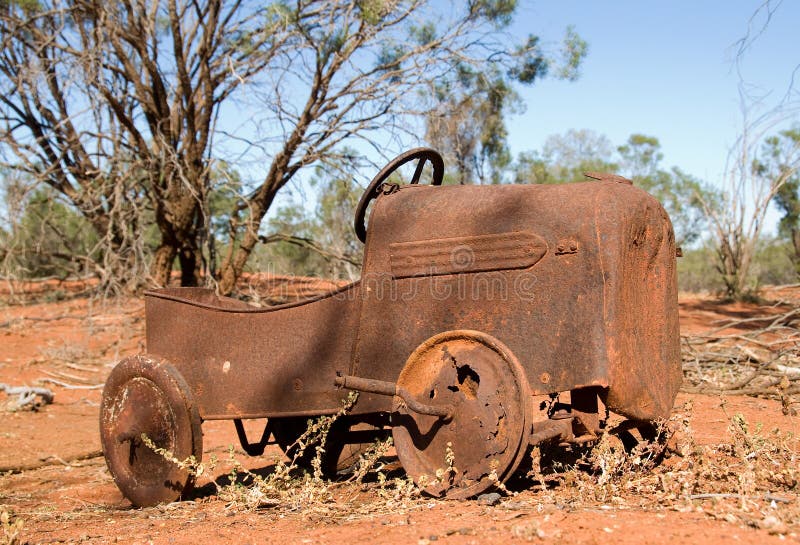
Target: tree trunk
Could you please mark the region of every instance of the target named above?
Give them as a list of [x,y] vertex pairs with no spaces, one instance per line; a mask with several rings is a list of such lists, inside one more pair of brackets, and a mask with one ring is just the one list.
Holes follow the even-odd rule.
[[162,242],[156,251],[151,266],[151,274],[153,283],[158,287],[166,287],[169,282],[175,259],[178,258],[181,269],[181,278],[180,283],[181,287],[194,287],[200,285],[201,270],[202,262],[199,249],[190,244],[186,244],[179,248],[180,244],[164,242],[162,236]]
[[181,287],[194,287],[199,285],[200,270],[201,262],[198,249],[190,246],[184,246],[178,254],[178,257],[181,268]]
[[175,246],[162,241],[161,245],[157,249],[154,256],[151,267],[151,274],[153,283],[158,287],[167,287],[169,279],[177,252]]
[[222,295],[230,295],[234,289],[248,259],[258,240],[257,231],[248,229],[241,243],[229,256],[222,265],[219,282],[219,290]]
[[233,240],[226,257],[221,266],[218,288],[221,294],[228,295],[233,291],[255,246],[259,242],[258,231],[261,221],[269,208],[278,189],[270,189],[262,201],[254,203],[251,207],[248,225],[240,244],[234,247]]
[[725,289],[725,297],[732,300],[739,300],[742,296],[743,290],[742,265],[740,257],[741,249],[735,244],[724,241],[717,250],[718,260],[717,269],[721,276]]
[[[156,223],[161,235],[161,241],[154,257],[151,272],[154,283],[158,286],[167,286],[176,256],[179,261],[181,269],[180,286],[185,287],[199,286],[199,282],[202,262],[198,245],[199,231],[195,223],[199,208],[198,200],[193,193],[185,190],[179,180],[171,180],[163,200],[154,203]],[[199,180],[199,175],[190,179]],[[169,177],[171,173],[165,173],[164,177]]]
[[259,242],[258,231],[262,220],[271,205],[280,186],[278,181],[283,178],[275,173],[283,173],[291,153],[287,153],[285,149],[283,154],[274,161],[269,174],[259,193],[251,202],[246,230],[240,244],[236,245],[234,241],[230,241],[228,252],[220,267],[218,289],[221,295],[229,295],[235,288],[237,282],[255,246]]

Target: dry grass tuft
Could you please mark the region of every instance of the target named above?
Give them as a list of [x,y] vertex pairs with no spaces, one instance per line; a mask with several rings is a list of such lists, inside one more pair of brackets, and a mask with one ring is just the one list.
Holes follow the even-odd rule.
[[[267,509],[284,514],[301,514],[305,517],[340,518],[395,512],[398,507],[411,508],[421,500],[421,489],[409,478],[392,478],[384,460],[392,444],[391,439],[376,442],[362,454],[351,475],[346,480],[330,481],[323,477],[322,462],[327,437],[334,422],[349,412],[357,398],[357,393],[351,393],[337,414],[309,420],[307,429],[286,451],[292,453],[292,460],[276,459],[269,474],[263,475],[248,469],[237,459],[233,445],[229,447],[227,458],[221,460],[212,455],[208,463],[200,463],[192,457],[185,460],[176,459],[172,453],[158,447],[144,434],[141,439],[147,446],[166,459],[193,474],[196,478],[213,475],[221,469],[227,472],[227,479],[212,479],[216,498],[224,502],[226,511],[251,511]],[[308,449],[313,449],[314,457],[311,462],[311,471],[304,470],[299,463]],[[341,501],[342,494],[349,497],[347,501]],[[357,495],[360,500],[356,503],[351,502]]]
[[23,542],[20,539],[20,535],[24,526],[23,520],[19,517],[15,517],[7,510],[5,506],[0,505],[0,528],[2,532],[0,535],[0,545],[19,545]]

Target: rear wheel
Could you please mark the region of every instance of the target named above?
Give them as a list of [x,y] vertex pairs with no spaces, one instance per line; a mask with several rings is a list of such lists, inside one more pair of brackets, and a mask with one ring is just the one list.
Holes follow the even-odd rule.
[[[102,447],[109,470],[122,493],[136,506],[148,506],[177,500],[186,495],[193,487],[194,477],[189,469],[178,464],[173,460],[183,461],[193,456],[198,463],[202,456],[202,440],[201,419],[188,386],[182,376],[171,364],[153,360],[144,356],[134,356],[122,360],[112,371],[104,388],[100,412],[100,431]],[[159,454],[152,447],[164,450]]]

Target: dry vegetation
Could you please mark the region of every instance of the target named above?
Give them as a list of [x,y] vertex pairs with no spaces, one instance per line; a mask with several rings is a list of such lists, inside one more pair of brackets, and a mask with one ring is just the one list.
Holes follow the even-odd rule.
[[0,507],[0,525],[2,528],[2,535],[0,535],[0,542],[3,545],[15,545],[19,543],[19,537],[24,525],[22,518],[13,518],[4,507]]
[[715,518],[768,529],[772,533],[784,534],[800,525],[800,508],[797,504],[796,494],[800,478],[798,466],[798,437],[775,429],[767,431],[752,425],[740,414],[731,415],[726,441],[711,445],[697,445],[689,422],[692,406],[690,401],[676,413],[667,425],[669,441],[663,444],[643,442],[627,453],[611,436],[606,436],[574,464],[552,461],[544,468],[536,468],[533,472],[545,486],[540,495],[540,501],[566,504],[578,507],[599,503],[612,505],[616,508],[665,509],[680,511],[699,510]]

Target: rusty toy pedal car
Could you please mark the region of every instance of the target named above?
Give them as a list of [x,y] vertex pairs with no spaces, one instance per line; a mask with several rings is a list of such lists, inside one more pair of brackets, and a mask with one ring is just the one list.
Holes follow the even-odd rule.
[[[337,413],[352,390],[360,394],[348,414],[337,421],[327,440],[325,466],[331,472],[346,468],[374,438],[391,433],[402,468],[431,494],[467,499],[506,479],[517,469],[529,446],[550,440],[571,443],[593,441],[602,433],[599,405],[627,418],[631,426],[642,426],[669,415],[681,380],[674,234],[668,215],[655,199],[620,176],[589,173],[593,181],[560,185],[441,186],[444,162],[437,152],[420,147],[397,157],[374,178],[357,206],[355,233],[366,244],[361,281],[305,301],[260,309],[200,288],[168,288],[146,292],[146,354],[125,358],[111,372],[103,393],[100,423],[103,450],[112,475],[125,496],[138,507],[178,499],[193,485],[191,473],[153,450],[152,443],[181,459],[202,456],[202,421],[214,419],[233,420],[246,453],[259,455],[272,441],[289,450],[311,417]],[[419,160],[410,185],[386,182],[391,172],[412,159]],[[542,419],[533,397],[569,392],[569,403],[553,403]],[[241,420],[267,418],[260,442],[249,443]],[[433,478],[450,454],[457,466],[444,479]],[[433,165],[433,186],[418,184],[426,160]],[[367,204],[373,200],[368,230],[364,229]]]

